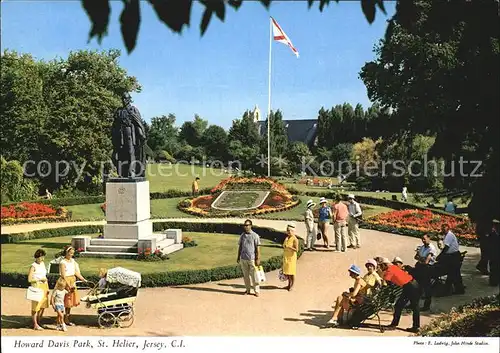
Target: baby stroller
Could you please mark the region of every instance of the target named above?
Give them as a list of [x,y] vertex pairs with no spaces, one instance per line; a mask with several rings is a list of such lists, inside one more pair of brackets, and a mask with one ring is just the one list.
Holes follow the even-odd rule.
[[124,268],[117,267],[108,270],[106,277],[106,287],[103,289],[92,283],[88,282],[90,289],[86,296],[81,299],[82,302],[86,302],[88,308],[97,309],[98,319],[98,323],[101,328],[119,327],[124,328],[130,327],[134,321],[134,306],[141,283],[141,274]]

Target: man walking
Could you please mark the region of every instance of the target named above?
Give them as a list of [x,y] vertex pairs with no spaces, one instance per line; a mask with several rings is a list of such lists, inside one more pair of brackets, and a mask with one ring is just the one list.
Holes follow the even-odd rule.
[[306,210],[304,214],[304,218],[306,227],[306,245],[305,250],[312,251],[310,250],[315,250],[314,246],[315,240],[315,235],[316,237],[314,226],[314,216],[313,211],[312,211],[316,204],[312,200],[308,200],[306,206]]
[[464,294],[465,290],[463,285],[461,273],[461,255],[459,249],[459,245],[456,236],[452,233],[449,225],[444,224],[442,227],[442,231],[444,235],[443,243],[444,247],[436,259],[440,264],[441,262],[446,270],[447,276],[445,284],[448,292],[452,294]]
[[420,310],[419,306],[420,290],[418,283],[414,280],[412,276],[397,266],[392,264],[387,258],[383,258],[380,266],[383,273],[383,279],[396,285],[403,288],[403,292],[395,304],[393,319],[387,329],[392,330],[396,329],[399,324],[402,312],[409,300],[410,303],[410,307],[413,313],[413,326],[405,330],[409,332],[416,333],[420,330]]
[[348,207],[349,218],[348,219],[348,229],[350,244],[347,248],[360,248],[359,222],[362,216],[362,211],[360,205],[355,201],[355,197],[353,194],[349,194],[348,197],[349,204]]
[[335,237],[335,244],[336,248],[335,252],[346,252],[347,232],[347,220],[349,213],[348,208],[343,201],[342,203],[341,197],[338,194],[335,198],[335,204],[333,208],[333,222]]
[[260,265],[260,238],[252,229],[252,221],[247,219],[244,223],[244,230],[239,239],[239,244],[237,260],[241,267],[243,274],[244,281],[246,289],[245,294],[246,295],[250,294],[253,287],[255,295],[258,298],[260,291],[259,283],[255,279],[255,267]]

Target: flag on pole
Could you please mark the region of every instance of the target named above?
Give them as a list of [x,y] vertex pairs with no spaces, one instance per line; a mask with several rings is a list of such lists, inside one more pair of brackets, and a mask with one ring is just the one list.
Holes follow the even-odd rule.
[[282,29],[275,20],[275,19],[271,17],[272,23],[273,32],[274,40],[275,40],[281,43],[285,44],[290,47],[290,48],[296,56],[297,58],[299,57],[299,53],[283,30]]

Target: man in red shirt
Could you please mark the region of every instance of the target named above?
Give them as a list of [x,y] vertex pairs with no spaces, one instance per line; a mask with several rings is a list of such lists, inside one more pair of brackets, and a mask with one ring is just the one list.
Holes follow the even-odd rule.
[[420,294],[420,289],[415,279],[409,274],[397,266],[392,264],[388,259],[384,258],[380,267],[384,273],[383,277],[385,281],[392,283],[403,288],[403,292],[395,304],[393,319],[391,323],[387,328],[390,329],[394,329],[398,326],[402,312],[409,300],[413,315],[413,326],[407,329],[408,332],[417,333],[420,328],[420,310],[419,306]]

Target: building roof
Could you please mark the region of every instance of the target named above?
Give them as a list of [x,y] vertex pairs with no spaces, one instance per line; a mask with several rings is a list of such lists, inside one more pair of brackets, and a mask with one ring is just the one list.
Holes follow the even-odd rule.
[[[283,120],[284,125],[287,131],[288,139],[291,142],[297,141],[306,143],[309,146],[313,144],[316,136],[317,130],[317,119],[300,119],[298,120]],[[261,136],[265,134],[266,130],[266,121],[258,121],[259,132]]]

